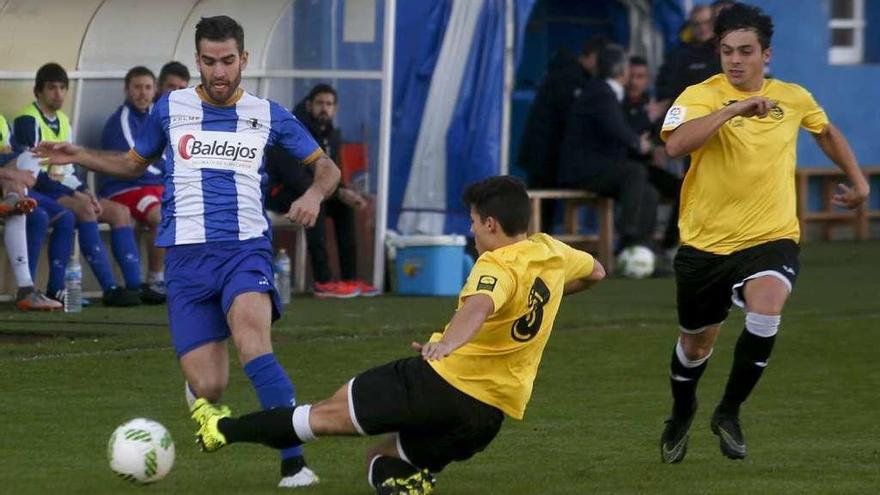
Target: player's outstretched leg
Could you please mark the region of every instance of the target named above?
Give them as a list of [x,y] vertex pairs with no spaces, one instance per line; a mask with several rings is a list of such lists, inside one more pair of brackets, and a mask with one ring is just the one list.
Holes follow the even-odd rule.
[[661,460],[665,463],[680,463],[686,455],[688,442],[688,432],[697,409],[696,388],[699,380],[706,368],[711,351],[702,358],[695,360],[687,358],[680,338],[672,354],[670,369],[670,383],[674,402],[671,416],[667,419],[660,439]]

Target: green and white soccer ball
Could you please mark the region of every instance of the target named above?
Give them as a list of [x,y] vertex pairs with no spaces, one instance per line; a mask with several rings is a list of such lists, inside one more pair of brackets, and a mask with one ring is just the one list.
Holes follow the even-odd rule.
[[655,268],[655,257],[651,249],[644,246],[631,246],[622,250],[617,259],[617,267],[625,277],[635,279],[642,279],[651,276]]
[[135,418],[117,427],[111,436],[108,443],[108,455],[110,467],[118,476],[125,480],[135,483],[152,483],[163,479],[171,469],[175,458],[175,448],[173,440],[167,429],[158,422],[145,418]]

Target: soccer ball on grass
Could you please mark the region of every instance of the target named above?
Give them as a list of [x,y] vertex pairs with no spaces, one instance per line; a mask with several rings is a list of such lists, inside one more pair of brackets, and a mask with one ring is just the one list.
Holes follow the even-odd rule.
[[110,468],[121,478],[134,483],[151,483],[163,479],[171,469],[175,458],[175,448],[173,440],[167,429],[158,422],[144,418],[136,418],[119,425],[111,436],[108,443],[108,455]]
[[617,267],[625,277],[635,279],[642,279],[651,276],[655,268],[655,257],[651,249],[644,246],[631,246],[622,250],[617,259]]

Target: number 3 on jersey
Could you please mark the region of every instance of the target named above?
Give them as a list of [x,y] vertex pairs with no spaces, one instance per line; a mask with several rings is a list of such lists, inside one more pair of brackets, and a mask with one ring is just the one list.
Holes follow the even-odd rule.
[[534,338],[540,330],[543,319],[543,307],[549,300],[551,296],[550,291],[542,279],[539,277],[535,279],[529,293],[529,312],[515,321],[511,329],[511,337],[516,341],[521,342],[525,342]]

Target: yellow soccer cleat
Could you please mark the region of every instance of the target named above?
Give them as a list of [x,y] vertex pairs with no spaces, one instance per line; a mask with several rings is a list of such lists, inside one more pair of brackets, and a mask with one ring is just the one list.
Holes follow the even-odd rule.
[[433,491],[436,480],[427,469],[424,469],[406,478],[389,478],[383,481],[376,489],[378,495],[430,495]]
[[226,437],[218,430],[218,423],[220,419],[230,417],[232,412],[228,406],[211,404],[207,399],[199,398],[193,404],[191,408],[191,417],[197,423],[198,427],[195,434],[196,442],[204,452],[213,452],[218,450],[227,444]]

